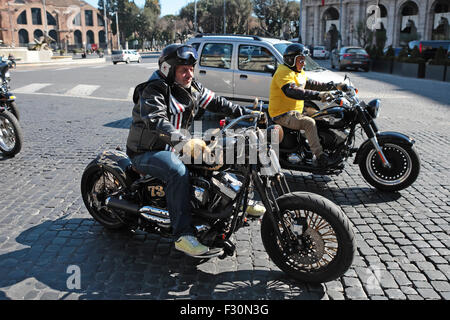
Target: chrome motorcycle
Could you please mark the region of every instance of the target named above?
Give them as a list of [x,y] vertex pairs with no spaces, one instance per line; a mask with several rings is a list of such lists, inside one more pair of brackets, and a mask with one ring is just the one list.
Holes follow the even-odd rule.
[[[379,114],[381,103],[378,98],[366,103],[358,98],[357,89],[349,85],[346,93],[336,89],[333,93],[333,97],[322,110],[305,100],[304,113],[315,119],[321,144],[325,153],[335,161],[326,167],[318,167],[314,165],[313,156],[305,136],[302,132],[283,127],[284,136],[279,147],[280,163],[282,168],[316,174],[327,175],[339,174],[343,171],[346,161],[355,154],[354,164],[358,165],[362,175],[368,183],[377,189],[390,192],[398,191],[407,188],[415,182],[420,172],[420,158],[414,147],[415,140],[401,133],[389,131],[380,133],[375,121]],[[355,146],[358,130],[365,134],[367,138],[359,147]],[[221,126],[230,123],[230,119],[226,118],[221,121]],[[248,122],[242,121],[239,126],[249,126]],[[268,106],[264,105],[264,111],[268,113]]]
[[0,106],[10,112],[15,116],[17,120],[20,120],[20,115],[19,110],[15,101],[16,99],[15,95],[10,91],[10,84],[11,78],[10,73],[8,69],[15,68],[15,62],[10,60],[3,61],[3,59],[0,63],[0,76],[1,80],[0,91]]
[[[276,126],[269,127],[266,135],[257,125],[257,116],[245,115],[236,119],[209,139],[210,157],[223,160],[213,161],[201,159],[200,163],[186,164],[190,174],[192,189],[191,203],[194,228],[199,241],[212,249],[206,254],[194,258],[207,258],[218,257],[223,259],[234,254],[235,248],[231,236],[252,221],[246,214],[249,193],[256,189],[266,210],[261,223],[261,235],[263,244],[269,256],[278,267],[292,278],[305,282],[317,283],[330,281],[343,275],[351,265],[356,251],[355,236],[348,219],[337,205],[322,196],[306,192],[291,192],[282,172],[277,155],[272,145],[272,134],[280,128]],[[85,168],[81,181],[81,192],[85,206],[94,219],[107,229],[118,229],[141,230],[167,237],[172,237],[171,223],[165,196],[165,184],[158,179],[137,172],[126,153],[116,149],[103,151]],[[253,119],[252,126],[241,130],[232,130],[238,122]]]

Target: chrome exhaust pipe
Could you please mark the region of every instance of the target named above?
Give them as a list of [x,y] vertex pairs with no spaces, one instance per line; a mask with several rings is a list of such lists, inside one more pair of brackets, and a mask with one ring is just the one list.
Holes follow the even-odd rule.
[[168,211],[166,210],[150,206],[141,207],[138,205],[129,201],[123,199],[112,197],[108,197],[105,202],[106,206],[111,209],[124,211],[129,213],[138,215],[149,221],[151,221],[166,226],[170,226],[170,219]]

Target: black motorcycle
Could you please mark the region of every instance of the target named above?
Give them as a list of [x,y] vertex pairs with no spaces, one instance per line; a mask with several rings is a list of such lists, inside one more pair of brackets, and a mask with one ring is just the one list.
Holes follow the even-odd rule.
[[[227,161],[208,161],[204,159],[199,163],[187,164],[191,176],[192,192],[191,202],[194,227],[198,241],[212,249],[206,254],[195,258],[227,257],[233,255],[235,248],[230,236],[253,221],[246,215],[247,203],[250,191],[256,188],[266,209],[261,225],[262,242],[269,256],[278,267],[294,279],[313,283],[330,281],[344,274],[352,263],[356,248],[354,235],[348,219],[337,205],[320,195],[304,192],[291,192],[279,165],[277,154],[256,124],[257,120],[253,115],[244,115],[231,123],[209,139],[210,155]],[[142,230],[171,238],[171,225],[165,197],[165,184],[156,178],[138,173],[125,153],[119,150],[106,150],[97,156],[85,169],[81,181],[81,193],[88,212],[101,224],[108,229],[119,229]],[[240,121],[249,120],[253,116],[254,125],[238,132],[231,129]],[[277,129],[274,125],[268,131]]]
[[9,69],[15,68],[15,62],[10,60],[3,61],[3,59],[0,63],[0,76],[1,80],[0,93],[0,106],[4,108],[15,116],[17,120],[20,120],[20,113],[15,101],[16,98],[12,92],[10,92],[10,86],[9,84],[11,79]]
[[[356,152],[354,164],[358,164],[361,172],[366,181],[379,190],[392,192],[401,190],[411,185],[417,179],[420,169],[420,157],[413,147],[415,141],[402,133],[394,132],[380,132],[375,122],[380,110],[380,99],[375,99],[367,103],[358,99],[357,89],[349,85],[347,92],[334,91],[334,98],[329,101],[328,105],[320,111],[315,105],[305,102],[304,113],[315,119],[321,144],[324,150],[333,161],[328,167],[317,167],[314,163],[313,156],[305,136],[302,132],[283,127],[284,136],[279,146],[279,155],[281,167],[287,169],[325,175],[340,174],[344,168],[344,162]],[[360,129],[369,138],[358,147],[355,147],[356,136]],[[221,121],[221,126],[229,123],[230,119],[226,118]],[[249,122],[240,122],[240,126],[248,126]],[[264,105],[264,111],[268,111],[268,106]]]

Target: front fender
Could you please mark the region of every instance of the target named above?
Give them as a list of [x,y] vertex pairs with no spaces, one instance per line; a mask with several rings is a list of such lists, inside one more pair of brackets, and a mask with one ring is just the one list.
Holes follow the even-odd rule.
[[[416,142],[412,139],[404,134],[397,132],[393,132],[387,131],[389,132],[379,132],[376,136],[379,144],[386,143],[393,143],[406,145],[411,146]],[[357,152],[355,157],[354,164],[359,164],[362,159],[362,155],[364,154],[367,149],[371,149],[374,146],[370,140],[366,140],[359,148]]]

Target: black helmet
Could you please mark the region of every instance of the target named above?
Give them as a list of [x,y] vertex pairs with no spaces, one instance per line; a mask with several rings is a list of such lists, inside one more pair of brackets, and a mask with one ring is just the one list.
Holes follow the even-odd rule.
[[304,46],[303,44],[297,43],[291,43],[286,49],[283,55],[283,63],[293,70],[297,72],[295,64],[296,58],[297,56],[301,56],[305,57],[305,56],[309,55],[309,49]]
[[170,82],[174,82],[175,72],[175,66],[180,65],[195,65],[197,61],[198,57],[197,52],[193,47],[189,45],[175,44],[171,44],[163,49],[158,62],[159,64],[159,70],[162,75]]

